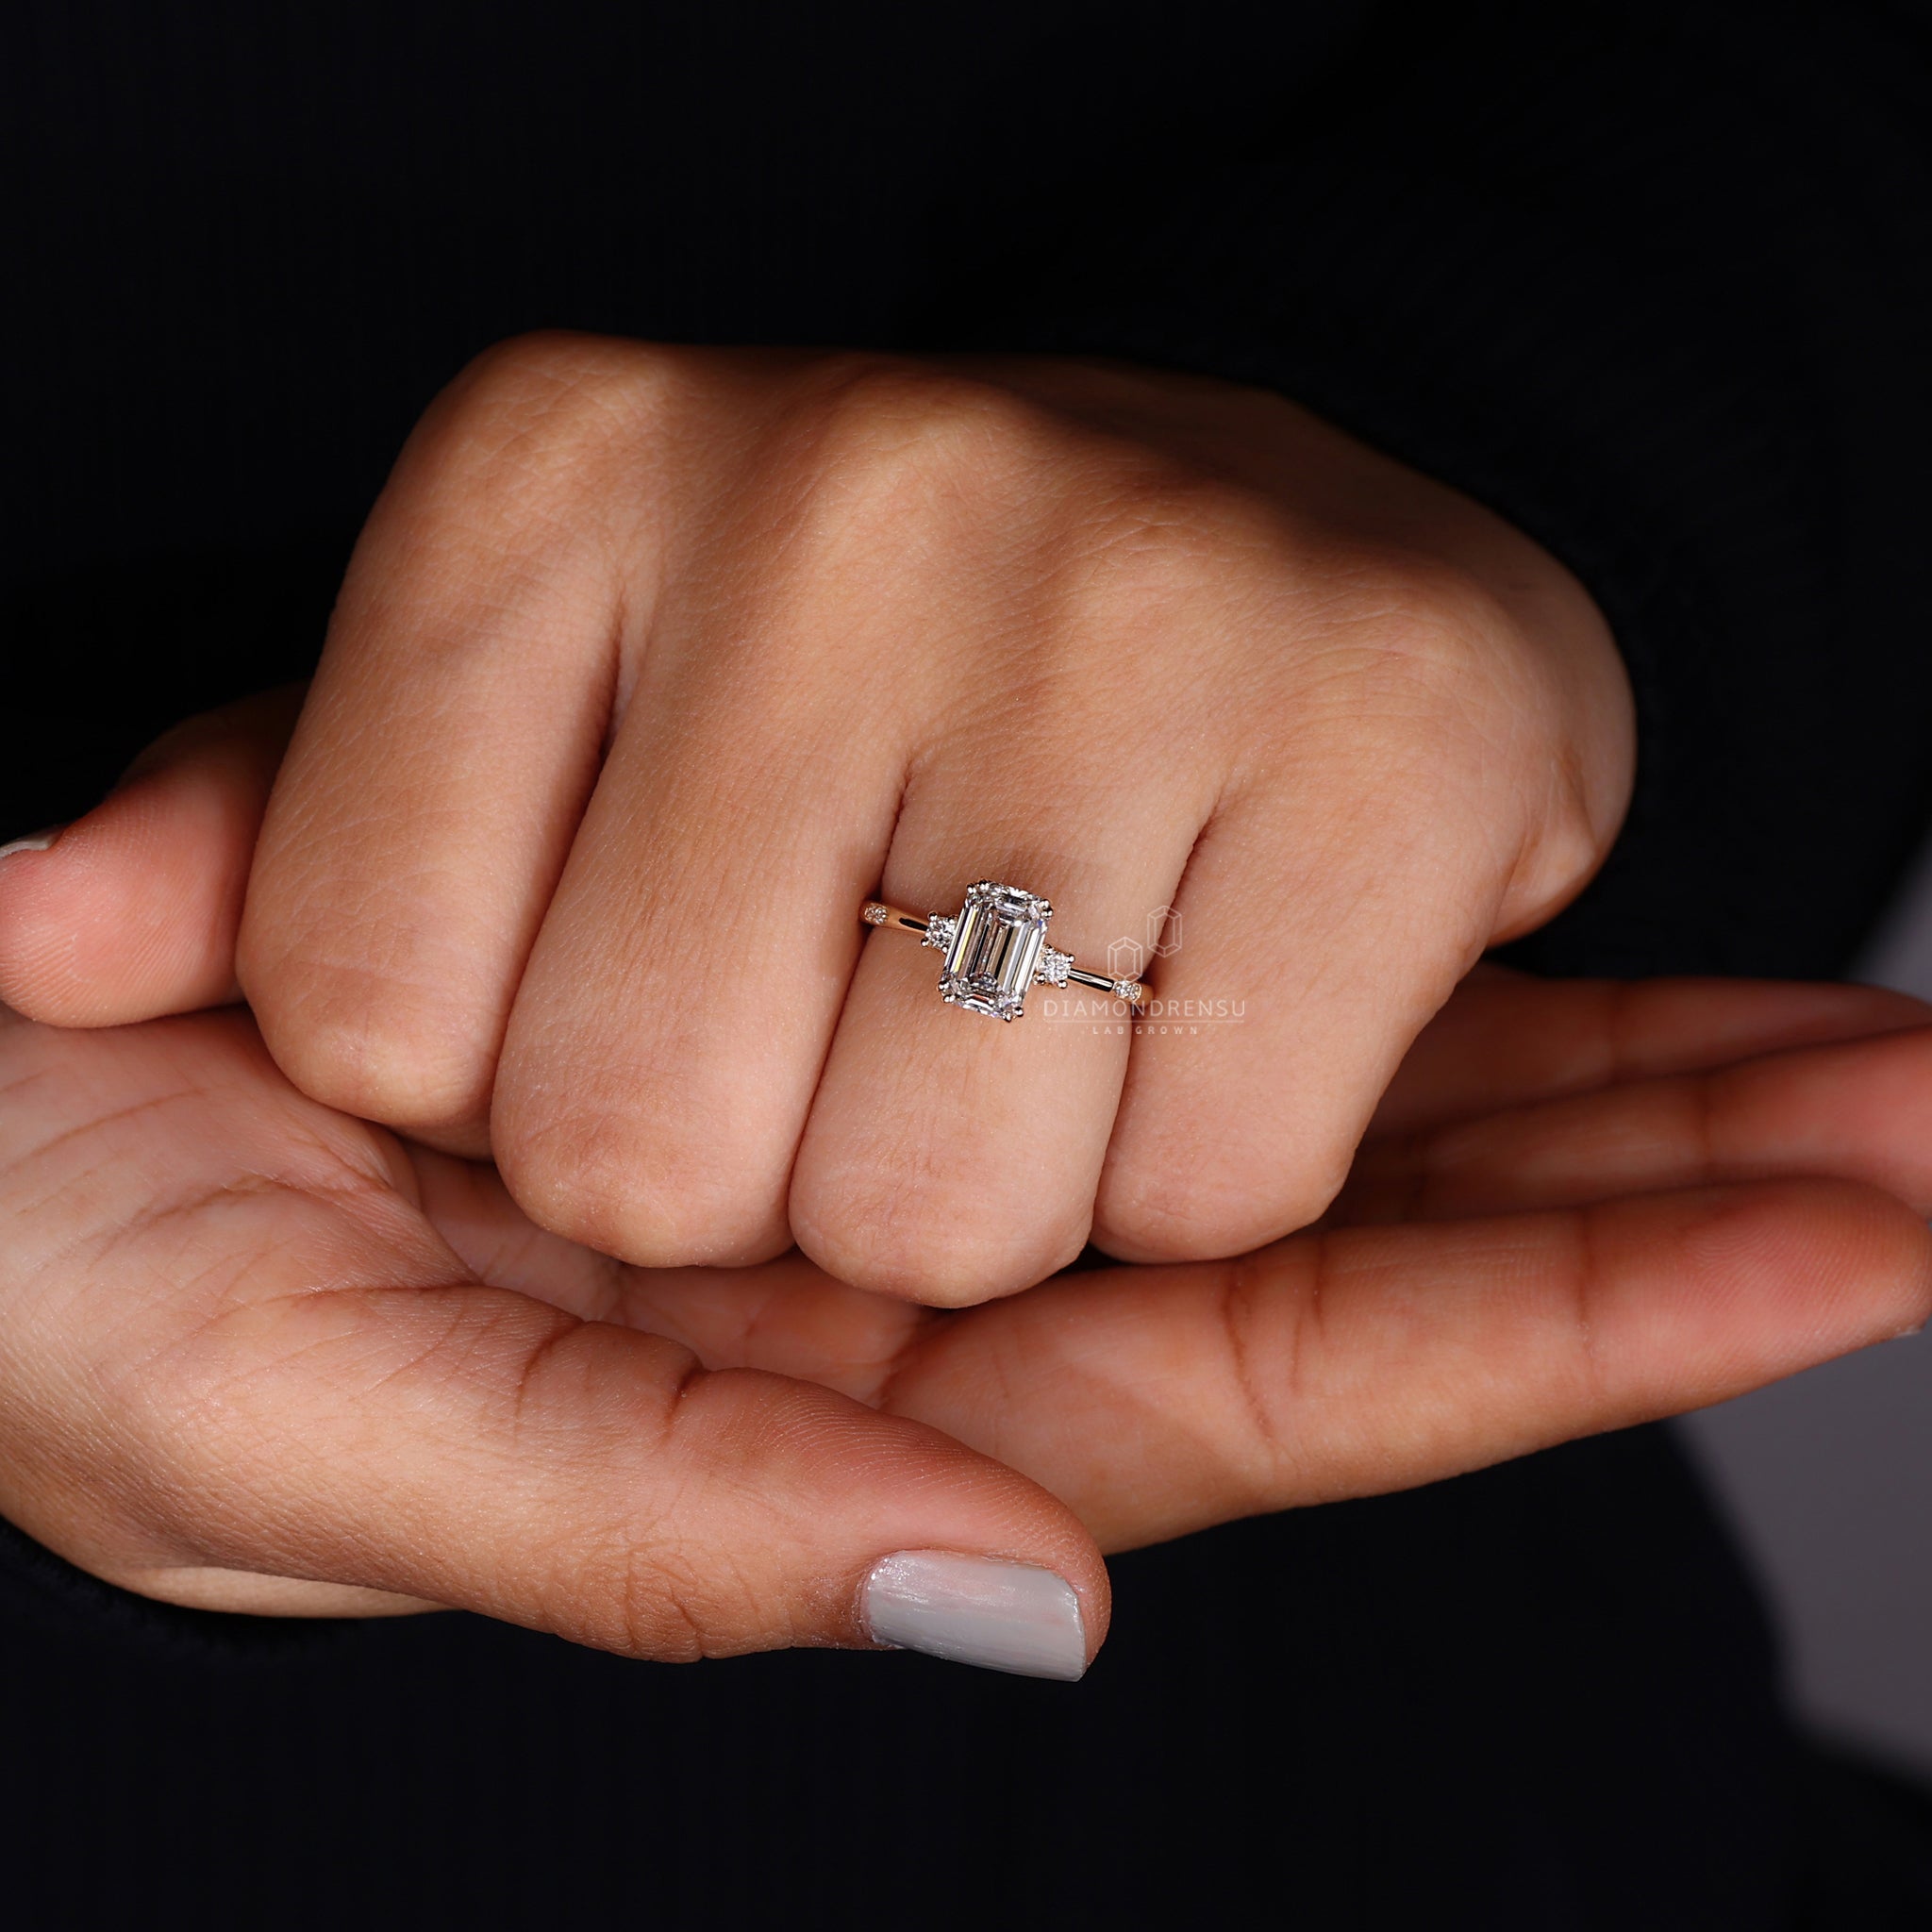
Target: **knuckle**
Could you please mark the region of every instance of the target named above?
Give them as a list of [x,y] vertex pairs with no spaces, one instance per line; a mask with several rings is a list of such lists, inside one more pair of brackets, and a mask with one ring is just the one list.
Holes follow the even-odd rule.
[[1109,1166],[1095,1210],[1096,1236],[1107,1249],[1135,1262],[1180,1262],[1212,1260],[1255,1249],[1320,1219],[1340,1191],[1350,1165],[1350,1148],[1313,1148],[1298,1155],[1276,1148],[1266,1154],[1246,1146],[1211,1146],[1190,1141],[1164,1150],[1153,1149]]
[[740,1152],[728,1132],[708,1133],[687,1117],[681,1131],[656,1127],[631,1105],[584,1096],[561,1106],[553,1095],[528,1094],[508,1081],[492,1111],[492,1149],[506,1186],[526,1215],[550,1232],[635,1266],[748,1265],[771,1258],[789,1246],[782,1208],[782,1186],[771,1177],[756,1148]]
[[542,330],[512,338],[482,351],[458,378],[458,392],[469,408],[498,415],[521,413],[558,429],[595,429],[647,396],[670,375],[671,358],[652,344],[559,330]]
[[1027,1289],[1074,1260],[1085,1244],[1091,1218],[1084,1207],[988,1215],[985,1188],[969,1183],[952,1185],[876,1165],[863,1184],[848,1175],[838,1185],[822,1186],[806,1174],[791,1191],[790,1229],[800,1249],[838,1278],[862,1290],[944,1308],[962,1308]]
[[291,1082],[308,1097],[357,1118],[420,1132],[458,1126],[478,1119],[487,1107],[493,1064],[493,1042],[474,1012],[435,987],[416,985],[368,967],[294,960],[273,972],[246,974],[242,982],[271,1054]]
[[[479,1122],[488,1107],[508,992],[494,930],[478,911],[453,907],[445,880],[423,866],[402,865],[355,836],[322,838],[310,823],[266,834],[238,940],[235,974],[272,1054],[293,1083],[310,1097],[361,1118],[409,1130]],[[364,787],[358,810],[392,817],[410,808],[407,793],[392,774]]]
[[543,331],[510,339],[483,351],[454,380],[425,417],[405,456],[405,468],[428,471],[444,487],[476,498],[508,497],[526,511],[548,494],[600,498],[613,470],[640,447],[681,389],[685,367],[676,353],[646,343],[559,331]]
[[1046,430],[1044,413],[1001,386],[934,365],[883,358],[856,356],[828,358],[814,369],[803,408],[792,416],[792,429],[809,454],[817,498],[868,526],[881,520],[896,527],[910,514],[961,503],[980,507],[1002,499],[1027,465]]
[[924,452],[935,461],[956,455],[971,457],[1031,421],[1035,413],[1023,400],[999,385],[938,365],[907,359],[859,355],[829,358],[814,374],[821,426],[825,434],[851,438],[857,454],[871,452],[895,461],[903,451]]

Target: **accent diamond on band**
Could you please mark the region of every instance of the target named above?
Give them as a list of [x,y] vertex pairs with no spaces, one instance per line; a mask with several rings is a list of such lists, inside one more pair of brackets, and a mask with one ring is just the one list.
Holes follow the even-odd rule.
[[1138,1007],[1149,994],[1140,981],[1092,974],[1076,966],[1072,956],[1045,944],[1045,933],[1053,909],[1048,902],[1019,888],[984,880],[970,886],[958,914],[915,916],[876,901],[867,902],[860,914],[865,924],[908,931],[945,955],[938,987],[946,1003],[1008,1022],[1023,1017],[1025,993],[1035,983],[1062,988],[1071,983],[1102,991]]

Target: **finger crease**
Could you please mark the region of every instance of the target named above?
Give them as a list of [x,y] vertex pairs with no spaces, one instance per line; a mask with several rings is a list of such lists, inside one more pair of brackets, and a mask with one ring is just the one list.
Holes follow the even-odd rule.
[[[1228,1353],[1230,1371],[1248,1419],[1249,1428],[1272,1474],[1279,1454],[1273,1416],[1256,1378],[1250,1330],[1254,1317],[1257,1284],[1251,1257],[1243,1257],[1228,1264],[1224,1272],[1218,1311]],[[1288,1379],[1291,1391],[1297,1391],[1300,1320],[1296,1322]]]
[[1578,1352],[1586,1378],[1600,1402],[1607,1393],[1607,1380],[1594,1315],[1604,1275],[1604,1264],[1596,1237],[1596,1216],[1587,1208],[1572,1211],[1568,1218],[1572,1225],[1575,1256],[1573,1275],[1572,1317],[1578,1344]]
[[924,1310],[926,1318],[888,1357],[869,1406],[883,1412],[891,1412],[899,1381],[919,1365],[925,1353],[957,1324],[962,1311]]

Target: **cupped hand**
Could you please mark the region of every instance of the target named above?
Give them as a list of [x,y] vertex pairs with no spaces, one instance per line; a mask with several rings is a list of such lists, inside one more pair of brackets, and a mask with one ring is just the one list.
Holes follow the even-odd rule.
[[[545,1228],[639,1264],[749,1263],[791,1246],[861,1287],[957,1306],[1025,1288],[1095,1242],[1121,1258],[1168,1261],[1241,1253],[1314,1219],[1332,1198],[1376,1101],[1411,1040],[1489,943],[1546,918],[1594,869],[1620,822],[1630,778],[1631,713],[1621,665],[1591,599],[1557,563],[1490,513],[1269,395],[1205,380],[1071,362],[692,350],[557,336],[510,343],[463,375],[419,426],[363,536],[260,842],[241,934],[241,981],[276,1062],[308,1095],[452,1152],[492,1158],[517,1203]],[[976,877],[1007,879],[1054,901],[1053,943],[1103,967],[1115,939],[1174,947],[1148,974],[1165,1010],[1205,1006],[1232,1024],[1140,1037],[1035,1010],[1011,1027],[940,1005],[934,954],[858,923],[865,897],[945,912]],[[15,951],[0,988],[19,1010],[64,1024],[186,1009],[226,974],[218,950],[131,1009]],[[175,891],[237,906],[250,849],[240,814]]]
[[[890,1636],[1009,1666],[1074,1675],[1103,1639],[1108,1608],[1101,1554],[1248,1513],[1414,1484],[1571,1437],[1706,1403],[1924,1323],[1932,1300],[1932,1029],[1917,1003],[1859,990],[1713,984],[1546,985],[1479,972],[1412,1053],[1327,1224],[1235,1261],[1085,1271],[967,1312],[939,1312],[836,1282],[801,1256],[728,1271],[626,1266],[537,1227],[492,1170],[400,1141],[299,1094],[240,1011],[73,1033],[0,1016],[0,1510],[97,1574],[172,1602],[262,1611],[367,1614],[451,1603],[634,1655],[668,1658]],[[865,1583],[884,1558],[909,1550],[969,1558],[966,1571],[886,1565],[873,1599]],[[1042,1577],[1055,1617],[999,1583]]]

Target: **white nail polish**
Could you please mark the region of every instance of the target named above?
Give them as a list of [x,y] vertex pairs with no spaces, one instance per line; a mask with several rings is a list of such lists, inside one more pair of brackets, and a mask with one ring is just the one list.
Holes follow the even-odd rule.
[[0,861],[20,852],[43,852],[51,848],[64,827],[56,826],[18,839],[0,847]]
[[1086,1672],[1086,1644],[1077,1594],[1064,1579],[1051,1570],[1025,1564],[930,1550],[899,1552],[876,1562],[862,1586],[860,1610],[874,1641],[1006,1673],[1072,1681]]

